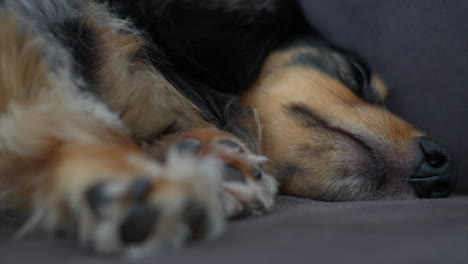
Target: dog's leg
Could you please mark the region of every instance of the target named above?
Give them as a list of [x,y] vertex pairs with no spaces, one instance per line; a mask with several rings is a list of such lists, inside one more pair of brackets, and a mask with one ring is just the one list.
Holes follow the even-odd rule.
[[261,163],[265,162],[267,158],[255,154],[239,139],[231,134],[220,131],[214,128],[197,128],[187,132],[171,135],[153,149],[157,150],[153,153],[163,164],[166,160],[168,150],[174,147],[181,151],[203,158],[209,156],[214,156],[223,161],[222,173],[223,179],[221,186],[223,200],[226,213],[229,218],[234,218],[254,214],[259,214],[263,213],[272,207],[277,188],[277,184],[273,177],[262,170]]
[[221,231],[224,220],[224,214],[217,189],[221,167],[216,160],[208,159],[201,160],[174,152],[169,155],[168,161],[164,166],[150,158],[130,140],[123,125],[116,116],[97,100],[79,90],[65,63],[57,67],[50,67],[45,47],[46,41],[29,31],[19,27],[16,19],[0,12],[0,109],[0,209],[26,210],[31,216],[22,231],[40,228],[53,233],[61,230],[74,235],[85,245],[98,252],[134,251],[178,246],[192,238],[215,236]]
[[61,230],[74,232],[82,242],[99,252],[112,252],[130,247],[153,248],[160,246],[177,246],[191,238],[201,235],[213,236],[220,232],[224,216],[217,192],[218,179],[221,170],[215,160],[196,160],[191,157],[172,153],[164,166],[149,158],[125,136],[117,126],[106,125],[91,112],[81,111],[73,112],[64,105],[38,101],[38,105],[25,107],[15,106],[2,116],[0,132],[0,183],[1,203],[4,208],[27,209],[33,213],[26,229],[40,227],[52,232]]
[[0,132],[0,189],[2,196],[1,203],[5,208],[26,209],[33,213],[26,229],[40,227],[52,232],[61,230],[74,232],[82,242],[99,252],[112,252],[130,247],[153,248],[160,246],[178,246],[192,237],[216,235],[221,231],[224,216],[217,192],[218,178],[221,170],[216,160],[205,159],[200,160],[173,152],[164,166],[149,158],[118,129],[92,116],[92,112],[73,112],[64,105],[53,105],[49,102],[38,102],[38,105],[24,107],[16,106],[2,116]]

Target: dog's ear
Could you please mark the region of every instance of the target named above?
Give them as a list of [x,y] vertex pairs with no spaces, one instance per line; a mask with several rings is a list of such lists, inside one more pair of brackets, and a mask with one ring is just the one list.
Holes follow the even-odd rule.
[[371,79],[371,85],[370,83],[371,89],[375,90],[374,91],[374,94],[378,97],[379,101],[383,103],[384,102],[386,101],[388,94],[388,90],[389,90],[387,86],[380,76],[378,74],[374,74]]

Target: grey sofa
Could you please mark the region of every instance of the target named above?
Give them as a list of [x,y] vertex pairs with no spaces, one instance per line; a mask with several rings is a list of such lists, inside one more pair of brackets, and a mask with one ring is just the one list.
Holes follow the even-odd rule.
[[[136,263],[218,263],[223,264],[238,263],[303,263],[392,264],[405,263],[468,264],[468,141],[468,1],[462,0],[443,1],[439,0],[304,0],[303,4],[312,22],[330,39],[362,55],[383,77],[392,89],[388,105],[395,112],[447,145],[457,157],[459,181],[456,196],[437,200],[387,201],[328,203],[290,197],[280,197],[273,212],[265,216],[235,221],[230,223],[225,234],[219,240],[200,242],[180,251],[163,253]],[[0,220],[0,263],[10,264],[23,263],[115,263],[135,263],[124,259],[98,257],[77,248],[69,241],[49,239],[39,236],[32,236],[20,241],[12,240],[16,220],[2,216]]]

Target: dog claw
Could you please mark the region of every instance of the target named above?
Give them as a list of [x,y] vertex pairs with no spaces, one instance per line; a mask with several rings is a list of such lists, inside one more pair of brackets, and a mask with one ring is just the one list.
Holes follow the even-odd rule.
[[232,140],[226,139],[221,139],[223,140],[218,140],[216,143],[223,146],[228,148],[240,154],[245,153],[245,151],[243,147],[239,144],[236,142]]
[[176,149],[181,152],[190,154],[197,153],[200,149],[202,145],[200,140],[193,138],[189,138],[183,140],[177,144]]

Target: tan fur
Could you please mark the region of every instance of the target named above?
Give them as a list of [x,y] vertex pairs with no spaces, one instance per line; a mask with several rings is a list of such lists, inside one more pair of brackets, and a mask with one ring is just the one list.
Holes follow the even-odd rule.
[[[254,172],[257,162],[252,162],[247,159],[248,155],[254,155],[248,147],[240,140],[236,137],[228,133],[224,132],[212,127],[208,127],[206,128],[197,128],[183,133],[173,134],[165,139],[162,144],[155,146],[153,155],[159,159],[157,160],[163,160],[165,155],[169,150],[172,147],[182,140],[191,138],[200,140],[202,147],[198,154],[201,157],[209,156],[214,154],[226,164],[232,165],[241,171],[248,178],[254,179]],[[241,155],[236,155],[231,150],[217,144],[216,142],[221,140],[230,140],[235,142],[243,148],[245,156]]]
[[[359,187],[365,184],[358,176],[360,172],[355,167],[366,168],[372,161],[366,158],[356,158],[366,156],[361,147],[351,140],[342,135],[319,128],[306,128],[288,114],[286,108],[289,104],[302,104],[322,116],[330,126],[359,137],[368,142],[375,142],[375,148],[389,154],[389,159],[396,159],[395,164],[402,160],[411,160],[417,155],[417,147],[413,142],[415,137],[423,134],[407,123],[393,115],[381,106],[372,105],[365,102],[339,81],[313,68],[297,66],[286,66],[298,50],[294,49],[290,52],[284,51],[274,54],[268,58],[259,79],[252,89],[243,96],[242,101],[246,104],[257,109],[264,129],[262,147],[262,152],[272,160],[268,164],[269,172],[276,176],[282,184],[282,192],[290,194],[325,199],[332,198],[339,190],[349,199],[359,198]],[[279,172],[285,164],[293,164],[298,171],[294,171],[295,175],[288,177]],[[373,80],[380,88],[380,92],[384,98],[386,93],[382,82],[377,77]],[[348,170],[349,177],[343,178],[343,170]],[[403,169],[408,164],[400,164]]]
[[[0,47],[0,82],[1,86],[0,95],[0,113],[5,112],[11,99],[16,100],[28,101],[35,98],[40,91],[37,87],[46,88],[48,85],[48,66],[42,61],[41,56],[38,52],[37,47],[40,43],[31,44],[35,42],[40,42],[42,41],[31,36],[31,32],[27,32],[25,29],[21,29],[18,21],[13,17],[0,10]],[[30,76],[25,79],[24,76]]]
[[[38,194],[36,190],[37,186],[41,186],[42,195],[48,194],[53,186],[53,171],[64,162],[70,162],[68,158],[61,158],[61,152],[65,149],[85,143],[89,145],[90,149],[96,150],[107,144],[118,146],[124,150],[133,145],[127,137],[126,132],[121,123],[103,106],[96,104],[93,99],[78,96],[76,88],[66,72],[51,72],[43,55],[45,42],[42,38],[23,28],[15,18],[2,13],[0,17],[0,66],[0,108],[2,112],[0,116],[0,188],[7,191],[1,194],[3,199],[9,198],[9,203],[2,205],[10,207],[17,206],[28,207]],[[74,184],[68,180],[76,179],[71,173],[75,168],[67,173],[59,174],[67,177],[67,184]],[[78,147],[73,155],[79,155],[80,151]],[[112,155],[105,154],[106,159],[111,159]],[[132,151],[136,151],[134,145]],[[81,171],[86,174],[85,170]]]
[[378,75],[374,75],[371,81],[373,86],[375,87],[378,94],[381,99],[384,100],[388,97],[389,90],[387,86],[380,76]]

